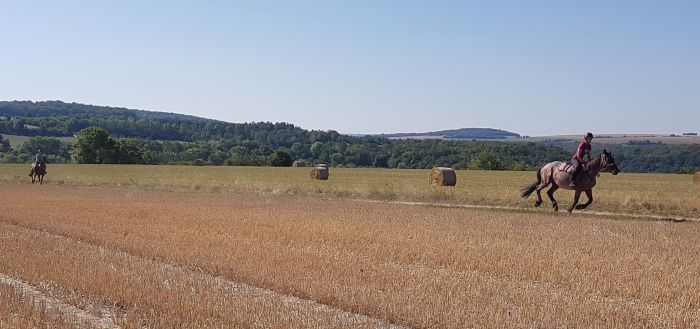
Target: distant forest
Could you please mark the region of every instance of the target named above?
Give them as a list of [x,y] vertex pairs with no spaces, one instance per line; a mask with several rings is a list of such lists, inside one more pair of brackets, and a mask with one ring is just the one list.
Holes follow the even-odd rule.
[[[433,140],[392,140],[378,136],[351,137],[334,131],[305,130],[288,123],[257,122],[249,123],[231,123],[186,115],[59,102],[1,101],[0,106],[0,134],[33,136],[17,149],[11,149],[6,138],[0,137],[0,163],[30,163],[32,154],[39,149],[48,156],[50,162],[173,164],[190,164],[198,158],[214,165],[266,165],[285,166],[296,160],[306,164],[321,163],[345,167],[428,168],[436,166],[447,166],[459,169],[512,170],[532,170],[549,161],[568,159],[575,150],[576,144],[559,145],[528,142]],[[612,149],[621,169],[627,172],[691,172],[700,167],[700,145],[680,145],[676,146],[653,144],[607,146],[596,144],[594,139],[594,153],[600,153],[603,148]],[[473,127],[468,138],[485,139],[514,134],[500,130],[483,128],[483,137],[476,137]],[[65,143],[55,137],[77,136],[75,143]],[[459,129],[450,131],[457,135],[468,131]]]
[[498,129],[488,128],[463,128],[459,129],[445,130],[440,131],[417,133],[404,133],[386,134],[376,135],[380,137],[391,138],[413,137],[428,136],[439,136],[448,139],[467,139],[490,140],[497,140],[513,138],[517,138],[521,136],[518,134]]

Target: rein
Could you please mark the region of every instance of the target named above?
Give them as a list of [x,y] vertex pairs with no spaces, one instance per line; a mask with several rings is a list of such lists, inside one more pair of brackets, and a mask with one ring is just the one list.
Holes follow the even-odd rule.
[[604,168],[602,164],[602,159],[603,155],[600,155],[598,158],[590,162],[589,166],[587,171],[590,177],[593,178],[597,176]]

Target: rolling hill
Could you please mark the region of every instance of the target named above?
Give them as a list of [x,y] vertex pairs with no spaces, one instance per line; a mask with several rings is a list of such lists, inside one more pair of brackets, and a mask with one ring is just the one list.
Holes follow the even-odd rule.
[[[577,138],[522,138],[518,134],[493,128],[467,128],[419,133],[388,134],[368,136],[349,136],[333,131],[306,130],[289,123],[256,122],[248,123],[231,123],[187,115],[53,101],[36,102],[26,101],[0,101],[0,135],[0,163],[26,163],[37,149],[56,151],[47,154],[53,162],[73,162],[70,151],[75,146],[70,143],[80,131],[88,127],[103,128],[114,140],[114,148],[106,151],[115,157],[103,161],[110,163],[146,163],[150,164],[189,163],[196,159],[203,159],[212,164],[249,165],[271,165],[276,154],[288,154],[287,158],[309,163],[326,163],[332,166],[402,168],[431,168],[435,166],[476,169],[517,170],[534,169],[549,161],[567,159],[574,150]],[[644,136],[622,137],[629,140],[601,136],[594,141],[594,152],[600,152],[611,143],[622,170],[628,172],[691,172],[700,166],[700,144],[688,145],[665,145]],[[668,137],[663,137],[673,141],[690,140],[697,137]],[[117,158],[117,154],[130,156]]]
[[376,136],[393,139],[441,139],[464,140],[506,140],[519,138],[521,136],[515,133],[499,129],[489,128],[459,128],[461,129],[456,129],[416,133],[397,133],[374,135]]

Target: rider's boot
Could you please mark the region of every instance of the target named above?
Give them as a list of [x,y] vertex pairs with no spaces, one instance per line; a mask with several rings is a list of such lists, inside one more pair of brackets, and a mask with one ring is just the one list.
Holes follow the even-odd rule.
[[569,185],[569,187],[575,188],[575,182],[578,171],[579,170],[575,171],[572,175]]

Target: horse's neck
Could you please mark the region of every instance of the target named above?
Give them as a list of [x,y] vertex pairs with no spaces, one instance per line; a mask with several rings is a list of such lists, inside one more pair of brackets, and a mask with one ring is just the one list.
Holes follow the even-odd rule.
[[602,170],[602,163],[601,158],[600,156],[593,160],[591,161],[588,167],[588,171],[591,177],[596,177]]

